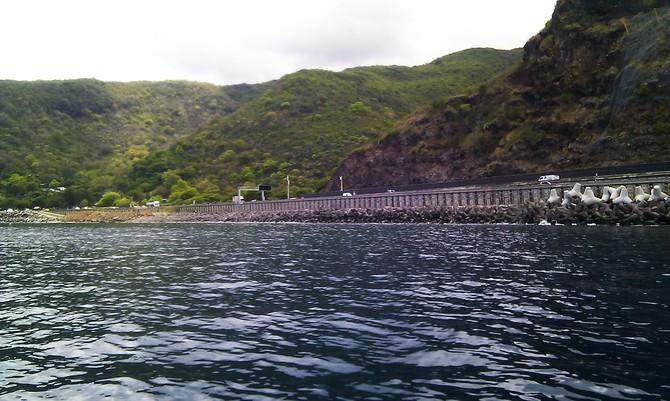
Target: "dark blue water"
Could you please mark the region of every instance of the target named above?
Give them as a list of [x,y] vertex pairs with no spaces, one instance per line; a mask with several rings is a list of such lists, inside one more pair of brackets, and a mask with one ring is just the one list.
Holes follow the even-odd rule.
[[374,400],[670,400],[670,230],[662,228],[393,225],[293,225],[227,224],[219,225],[0,225],[0,399],[111,399]]

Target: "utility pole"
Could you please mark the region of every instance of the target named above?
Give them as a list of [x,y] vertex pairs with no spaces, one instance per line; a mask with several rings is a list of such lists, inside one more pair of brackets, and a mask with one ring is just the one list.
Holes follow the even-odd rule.
[[341,176],[339,176],[340,182],[340,190],[342,193],[343,189],[343,177]]
[[287,186],[287,199],[290,199],[290,179],[288,175],[286,176]]

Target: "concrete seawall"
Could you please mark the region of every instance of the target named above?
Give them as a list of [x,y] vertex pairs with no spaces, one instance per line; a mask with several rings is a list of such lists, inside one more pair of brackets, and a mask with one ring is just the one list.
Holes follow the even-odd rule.
[[314,198],[250,202],[243,203],[200,204],[155,208],[71,210],[64,213],[66,222],[195,222],[199,221],[216,222],[254,221],[261,222],[380,222],[399,223],[425,222],[448,223],[508,223],[535,224],[543,222],[559,224],[637,224],[670,225],[670,201],[645,202],[628,205],[616,205],[606,203],[590,206],[573,199],[576,203],[569,207],[546,204],[552,189],[569,191],[577,181],[584,187],[591,187],[597,196],[601,195],[605,186],[614,187],[625,186],[632,195],[638,185],[648,194],[654,185],[660,185],[665,189],[670,189],[670,178],[665,175],[654,177],[628,177],[615,179],[567,181],[552,186],[526,185],[499,187],[465,187],[445,189]]
[[[218,204],[202,204],[178,206],[175,210],[179,213],[213,215],[237,213],[308,211],[327,211],[352,209],[417,208],[440,208],[513,206],[546,201],[552,188],[568,191],[575,182],[567,182],[561,185],[545,186],[532,186],[481,188],[465,188],[411,192],[388,193],[365,195],[299,199],[258,202],[248,202],[241,204],[226,203]],[[630,179],[614,181],[581,181],[582,186],[591,186],[596,193],[601,194],[604,186],[625,185],[632,194],[636,185],[641,186],[647,193],[655,185],[659,184],[666,188],[670,188],[670,181],[666,179]]]
[[316,223],[412,223],[465,224],[571,224],[583,225],[587,224],[610,225],[670,225],[670,201],[624,205],[616,205],[604,204],[589,206],[582,203],[568,208],[555,205],[539,205],[485,206],[364,209],[351,209],[312,211],[250,212],[217,214],[183,213],[170,215],[165,218],[145,220],[147,222],[183,222],[187,223],[200,222],[270,222],[274,223],[291,222]]

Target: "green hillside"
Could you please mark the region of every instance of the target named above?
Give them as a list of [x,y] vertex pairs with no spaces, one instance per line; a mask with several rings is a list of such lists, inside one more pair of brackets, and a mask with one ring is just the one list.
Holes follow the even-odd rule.
[[363,145],[374,143],[401,119],[443,97],[457,94],[474,85],[482,84],[498,73],[514,66],[520,61],[521,50],[505,51],[489,49],[472,49],[440,58],[429,64],[415,67],[381,66],[352,68],[338,73],[319,70],[304,70],[286,76],[270,84],[261,95],[240,106],[238,110],[209,124],[192,136],[183,139],[166,151],[153,153],[135,165],[128,187],[121,189],[137,199],[157,195],[170,198],[171,202],[211,201],[229,198],[240,184],[271,184],[275,189],[271,196],[285,197],[285,176],[290,175],[293,194],[313,192],[321,189],[340,161],[353,150]]
[[0,80],[0,207],[66,207],[95,204],[105,192],[111,192],[102,204],[126,205],[131,201],[168,198],[175,203],[229,199],[239,184],[269,183],[279,189],[272,194],[280,197],[285,176],[290,174],[295,194],[320,190],[337,165],[355,148],[375,142],[401,119],[443,97],[457,94],[519,63],[521,50],[472,49],[443,57],[425,65],[415,67],[381,66],[352,68],[338,73],[319,70],[303,70],[263,84],[219,87],[214,85],[186,82],[155,82],[115,83],[90,80],[22,82]]
[[[0,207],[61,206],[97,199],[103,191],[115,188],[119,182],[124,182],[131,165],[151,152],[168,146],[214,118],[234,111],[238,103],[255,93],[253,88],[239,87],[222,88],[213,85],[187,82],[162,82],[110,83],[93,80],[76,80],[72,81],[42,81],[34,82],[0,81]],[[58,191],[57,187],[67,187],[68,191]]]

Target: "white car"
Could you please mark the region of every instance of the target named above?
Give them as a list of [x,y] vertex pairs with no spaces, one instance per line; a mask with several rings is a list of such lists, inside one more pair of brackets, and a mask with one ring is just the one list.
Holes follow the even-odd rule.
[[341,194],[343,195],[341,196],[345,197],[349,197],[354,196],[349,192],[345,192]]
[[560,176],[556,175],[542,175],[538,180],[539,183],[542,184],[551,184],[553,180],[554,181],[558,181],[560,178]]

